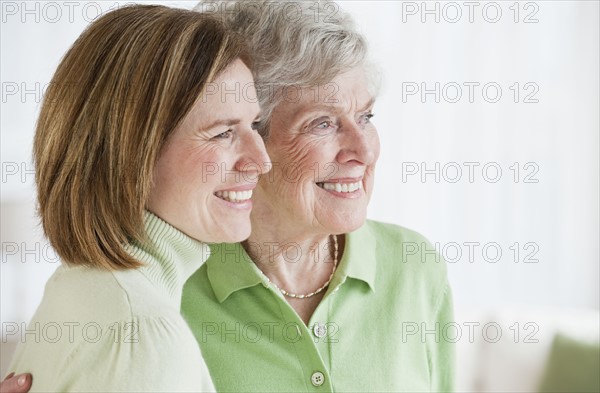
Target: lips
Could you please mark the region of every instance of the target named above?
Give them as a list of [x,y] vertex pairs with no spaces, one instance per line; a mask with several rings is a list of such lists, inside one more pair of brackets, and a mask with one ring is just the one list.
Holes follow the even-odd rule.
[[322,188],[324,190],[339,196],[347,195],[348,197],[352,197],[360,194],[363,188],[363,184],[364,176],[359,176],[357,177],[348,177],[332,179],[316,183],[318,187]]
[[228,202],[240,204],[249,203],[250,200],[253,194],[253,191],[256,187],[256,183],[241,185],[227,189],[219,190],[213,193],[216,197]]
[[240,203],[248,201],[252,197],[253,191],[251,190],[246,190],[244,191],[218,191],[213,194],[219,198],[220,198],[229,202]]
[[363,188],[361,180],[356,182],[323,182],[317,183],[318,186],[328,191],[333,191],[343,193],[351,193]]

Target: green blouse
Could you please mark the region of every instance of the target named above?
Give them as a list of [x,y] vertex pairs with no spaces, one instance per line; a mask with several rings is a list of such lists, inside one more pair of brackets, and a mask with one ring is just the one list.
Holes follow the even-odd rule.
[[348,236],[339,266],[323,299],[306,326],[277,289],[268,283],[239,244],[224,244],[211,246],[212,256],[185,284],[182,303],[182,313],[199,342],[217,391],[260,392],[392,391],[397,392],[452,391],[453,346],[444,336],[444,327],[453,319],[451,293],[448,283],[445,264],[421,235],[402,227],[370,221]]
[[32,321],[20,327],[18,336],[21,342],[9,369],[18,373],[33,373],[32,392],[68,392],[109,391],[136,392],[214,391],[208,370],[201,356],[200,349],[192,333],[179,313],[183,284],[208,256],[208,246],[189,237],[147,211],[145,218],[145,228],[155,248],[151,249],[137,245],[128,245],[128,252],[145,264],[141,269],[112,272],[80,266],[74,267],[60,266],[46,285],[44,296]]

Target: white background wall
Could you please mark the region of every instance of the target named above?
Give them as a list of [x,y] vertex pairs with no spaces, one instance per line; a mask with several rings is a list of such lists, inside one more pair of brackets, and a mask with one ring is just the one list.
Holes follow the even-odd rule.
[[[463,2],[341,1],[342,7],[351,12],[372,46],[372,57],[383,73],[383,89],[374,112],[383,145],[369,217],[417,229],[435,243],[450,261],[449,271],[459,315],[474,309],[490,312],[500,309],[599,310],[599,202],[598,198],[599,160],[599,1]],[[93,17],[116,6],[114,1],[78,2],[2,2],[1,59],[2,103],[1,129],[2,205],[1,322],[28,321],[41,297],[45,281],[58,263],[42,237],[34,218],[33,176],[30,155],[33,132],[43,90],[63,54]],[[157,2],[190,9],[196,2]],[[433,90],[439,82],[439,93],[420,94],[423,88]],[[493,263],[498,248],[503,255]],[[528,254],[535,263],[524,263]],[[470,180],[469,167],[475,169]],[[471,98],[468,85],[474,86]],[[457,98],[458,86],[463,96]]]

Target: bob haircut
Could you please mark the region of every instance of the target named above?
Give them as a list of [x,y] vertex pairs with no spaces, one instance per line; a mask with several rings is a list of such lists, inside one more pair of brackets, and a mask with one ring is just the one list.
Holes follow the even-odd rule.
[[46,93],[37,124],[33,150],[39,214],[45,234],[61,259],[68,265],[84,265],[111,270],[138,268],[143,264],[126,252],[124,246],[132,242],[147,243],[147,235],[144,229],[144,212],[152,185],[154,167],[165,141],[203,93],[205,86],[237,58],[252,68],[242,41],[214,17],[191,11],[158,6],[135,5],[122,8],[100,17],[87,28],[62,59]]

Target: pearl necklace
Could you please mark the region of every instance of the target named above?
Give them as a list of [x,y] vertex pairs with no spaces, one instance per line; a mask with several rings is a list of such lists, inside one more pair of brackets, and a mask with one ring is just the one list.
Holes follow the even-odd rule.
[[323,291],[330,283],[334,275],[337,266],[338,260],[338,244],[337,235],[332,235],[334,240],[334,266],[331,274],[326,282],[320,287],[316,290],[307,294],[297,294],[291,293],[281,288],[271,281],[267,275],[259,268],[260,273],[265,277],[269,284],[271,284],[277,289],[285,296],[293,298],[302,299],[313,297]]

